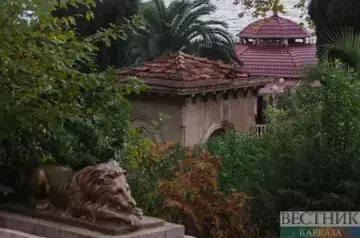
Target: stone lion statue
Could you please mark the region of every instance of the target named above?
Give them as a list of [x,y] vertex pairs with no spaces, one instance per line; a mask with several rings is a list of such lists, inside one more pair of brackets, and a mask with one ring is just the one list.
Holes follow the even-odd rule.
[[115,160],[111,160],[106,163],[86,167],[74,173],[71,168],[59,166],[42,166],[37,168],[33,174],[32,185],[31,189],[35,198],[37,197],[36,203],[39,210],[58,209],[63,211],[63,215],[71,217],[85,218],[93,222],[100,219],[113,219],[125,222],[131,225],[133,229],[139,229],[141,225],[140,221],[143,215],[142,210],[136,207],[136,203],[131,194],[129,186],[126,179],[126,173]]

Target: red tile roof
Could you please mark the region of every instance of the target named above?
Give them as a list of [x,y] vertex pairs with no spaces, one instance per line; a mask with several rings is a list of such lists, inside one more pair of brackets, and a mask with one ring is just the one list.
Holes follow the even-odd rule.
[[145,63],[143,67],[134,67],[121,69],[116,72],[120,75],[130,75],[146,78],[169,79],[167,80],[186,81],[213,80],[247,78],[248,74],[230,64],[227,64],[221,61],[215,61],[186,54],[182,52],[173,53],[168,56],[160,57],[150,62]]
[[311,44],[305,44],[282,46],[259,46],[247,44],[237,44],[235,49],[237,56],[244,64],[243,69],[252,76],[265,76],[272,77],[295,78],[299,78],[299,71],[304,67],[308,65],[313,65],[317,63],[316,50],[316,46]]
[[182,52],[178,52],[165,57],[160,57],[139,67],[134,67],[124,68],[117,70],[117,73],[120,83],[124,83],[127,76],[135,76],[139,78],[149,85],[151,91],[170,90],[172,92],[184,94],[185,91],[193,90],[198,91],[199,88],[208,88],[205,90],[216,90],[220,88],[238,88],[264,85],[274,79],[261,77],[253,78],[249,78],[249,75],[233,65],[225,63],[221,61],[215,61],[186,54]]
[[278,16],[276,14],[271,17],[259,20],[254,22],[250,24],[242,30],[239,34],[240,37],[249,38],[306,38],[310,37],[310,33],[306,29],[295,22]]

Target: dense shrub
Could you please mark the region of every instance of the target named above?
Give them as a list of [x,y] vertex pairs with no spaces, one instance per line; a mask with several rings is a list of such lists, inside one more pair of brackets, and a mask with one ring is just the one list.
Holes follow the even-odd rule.
[[261,139],[232,132],[206,144],[211,152],[219,155],[224,166],[219,179],[225,192],[231,191],[231,189],[242,191],[255,198],[250,203],[253,222],[262,222],[263,229],[277,230],[279,226],[278,221],[280,211],[289,210],[345,210],[354,211],[359,209],[360,175],[359,169],[360,157],[360,81],[351,80],[357,75],[345,73],[340,69],[324,66],[317,68],[316,75],[322,82],[322,87],[303,87],[292,92],[278,103],[277,107],[269,108],[267,113],[268,123],[266,133]]
[[[63,2],[53,1],[30,1],[20,0],[18,1],[0,1],[0,8],[0,85],[0,164],[5,166],[5,170],[11,167],[23,166],[27,170],[29,165],[40,163],[65,163],[75,167],[81,167],[113,158],[122,150],[123,144],[127,137],[129,114],[129,105],[116,83],[114,71],[109,70],[100,73],[96,67],[94,56],[98,50],[95,44],[100,41],[108,43],[122,34],[121,28],[110,27],[91,37],[78,37],[72,26],[76,23],[72,17],[56,18],[50,12],[58,7],[64,7]],[[72,2],[81,4],[88,9],[93,5],[95,1],[86,1],[78,0]],[[92,17],[89,10],[85,16]]]
[[155,193],[158,187],[158,181],[161,179],[170,179],[173,175],[173,171],[177,165],[185,156],[185,151],[176,144],[172,144],[167,142],[163,143],[157,143],[149,139],[139,136],[139,132],[136,130],[131,133],[131,144],[127,146],[126,153],[122,162],[122,165],[128,170],[128,179],[132,192],[133,196],[137,202],[139,207],[141,207],[146,214],[152,216],[158,216],[161,212],[160,208],[164,198]]
[[221,157],[222,170],[220,171],[219,180],[221,190],[227,193],[233,190],[246,191],[254,186],[254,177],[257,177],[259,172],[258,168],[254,167],[255,163],[264,153],[261,143],[258,137],[250,133],[239,133],[233,130],[229,130],[228,132],[214,139],[208,141],[205,146],[212,155],[217,155]]
[[359,196],[360,188],[359,184],[360,174],[359,170],[360,154],[360,82],[351,80],[354,75],[346,75],[343,70],[326,67],[319,74],[324,85],[317,88],[305,88],[293,94],[290,101],[280,109],[272,108],[270,114],[270,122],[266,135],[263,139],[267,152],[262,160],[264,177],[264,186],[272,195],[275,201],[276,211],[271,219],[276,220],[279,210],[359,210]]
[[268,227],[263,228],[262,226],[267,224],[262,224],[265,217],[275,212],[274,198],[264,186],[266,178],[263,173],[263,168],[267,166],[263,162],[267,152],[267,148],[265,147],[262,139],[252,133],[239,133],[231,129],[230,131],[215,139],[208,141],[205,145],[211,154],[220,156],[222,169],[219,173],[218,181],[219,181],[221,190],[225,193],[228,194],[234,191],[240,191],[252,196],[252,199],[248,201],[251,208],[251,212],[249,215],[251,226],[258,226],[264,231],[268,230]]
[[217,180],[221,165],[219,158],[216,156],[211,156],[205,149],[200,155],[192,153],[188,149],[186,159],[181,161],[175,170],[174,177],[170,179],[161,181],[158,192],[164,199],[162,210],[163,216],[166,220],[174,222],[180,222],[185,225],[187,233],[199,237],[212,237],[216,238],[227,237],[251,237],[247,232],[246,226],[248,223],[249,213],[249,209],[246,195],[238,192],[233,192],[226,196],[219,188]]
[[128,180],[132,190],[132,194],[140,207],[144,210],[145,214],[162,218],[170,222],[181,223],[185,225],[187,234],[192,234],[198,237],[257,237],[257,230],[254,226],[251,232],[248,226],[249,212],[248,199],[243,193],[235,192],[222,193],[218,183],[218,176],[222,168],[219,157],[211,155],[200,147],[192,148],[183,148],[176,144],[166,143],[157,143],[142,137],[138,131],[134,130],[131,137],[133,141],[127,147],[122,163],[128,170]]

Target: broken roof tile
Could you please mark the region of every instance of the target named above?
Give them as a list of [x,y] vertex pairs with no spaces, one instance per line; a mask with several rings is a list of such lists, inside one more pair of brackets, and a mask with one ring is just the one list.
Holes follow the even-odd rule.
[[248,74],[239,69],[234,67],[234,65],[225,63],[219,60],[215,61],[204,58],[198,57],[181,52],[172,53],[168,56],[161,56],[150,62],[146,62],[143,67],[132,67],[119,69],[117,72],[118,75],[129,76],[133,76],[171,80],[182,81],[213,80],[220,80],[224,79],[228,80],[240,78],[247,78]]

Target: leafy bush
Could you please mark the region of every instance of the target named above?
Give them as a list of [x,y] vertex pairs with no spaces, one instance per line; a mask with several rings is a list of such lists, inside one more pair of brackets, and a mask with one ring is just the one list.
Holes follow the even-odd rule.
[[216,156],[212,156],[205,150],[199,155],[191,153],[188,149],[186,159],[181,161],[175,171],[173,178],[161,181],[158,193],[165,199],[162,208],[162,217],[171,222],[180,222],[185,225],[187,233],[199,237],[251,237],[246,228],[249,217],[249,208],[247,202],[247,198],[244,194],[237,192],[233,192],[226,196],[219,188],[217,180],[221,165],[219,158]]
[[[65,6],[57,5],[58,1],[42,1],[38,0],[30,1],[21,0],[17,1],[0,1],[0,35],[1,41],[0,54],[0,165],[15,167],[23,166],[27,169],[29,165],[40,163],[65,163],[75,167],[81,167],[115,157],[121,151],[128,132],[129,106],[116,82],[114,73],[111,69],[100,73],[96,67],[94,56],[98,50],[95,46],[97,41],[109,42],[122,34],[122,29],[112,26],[91,37],[79,37],[73,27],[75,20],[71,17],[56,18],[50,13],[56,8]],[[76,4],[82,4],[89,9],[95,1],[88,1],[76,0]],[[87,11],[86,16],[92,15]],[[9,185],[4,181],[5,186]]]
[[275,211],[274,198],[264,186],[266,178],[263,173],[263,167],[266,166],[263,162],[267,151],[262,139],[251,133],[239,133],[231,129],[230,131],[215,139],[208,141],[205,145],[211,154],[219,156],[222,164],[222,169],[219,173],[218,180],[220,184],[221,191],[228,194],[234,191],[240,191],[252,196],[252,199],[248,201],[251,208],[250,220],[250,224],[263,229],[261,231],[267,230],[268,228],[262,228],[262,222],[263,218]]
[[139,131],[135,130],[132,133],[132,142],[126,148],[123,163],[128,171],[128,181],[132,189],[132,195],[147,215],[159,217],[171,222],[181,223],[185,225],[187,233],[202,237],[257,237],[257,227],[248,228],[249,210],[247,197],[243,193],[230,191],[226,194],[221,191],[218,185],[218,175],[221,170],[221,165],[218,157],[210,156],[206,150],[202,152],[200,148],[183,148],[178,145],[169,143],[157,143],[142,137]]
[[[156,143],[147,138],[138,137],[139,133],[135,131],[132,135],[133,142],[134,144],[128,146],[127,153],[124,157],[123,165],[129,171],[128,181],[132,190],[132,194],[138,204],[138,206],[142,208],[145,213],[150,216],[157,216],[162,212],[159,210],[164,198],[155,193],[158,187],[158,181],[161,179],[167,179],[172,177],[174,168],[177,166],[178,162],[185,157],[184,151],[180,146],[166,142],[164,143]],[[139,143],[134,143],[136,140]]]
[[221,160],[222,168],[219,175],[219,181],[221,190],[227,193],[234,190],[247,191],[254,186],[254,177],[258,177],[258,168],[254,167],[255,163],[254,162],[259,159],[264,152],[261,144],[259,138],[249,133],[245,134],[239,133],[233,130],[231,130],[215,139],[209,140],[204,146],[209,150],[210,154],[220,156]]
[[276,218],[280,210],[358,210],[359,199],[357,195],[360,191],[359,181],[360,177],[359,167],[360,163],[360,82],[351,80],[354,75],[346,75],[343,70],[326,67],[319,71],[323,85],[317,88],[306,88],[292,94],[290,102],[282,108],[270,108],[270,122],[263,140],[267,152],[261,162],[265,179],[264,186],[272,195],[275,201],[276,211]]
[[235,190],[242,191],[255,198],[250,201],[252,222],[262,223],[262,229],[278,230],[279,211],[294,210],[343,210],[356,211],[359,207],[360,173],[359,169],[360,163],[360,81],[351,80],[358,77],[339,68],[335,69],[324,64],[309,76],[315,76],[322,81],[322,87],[303,87],[293,91],[279,102],[277,107],[269,108],[267,114],[268,121],[266,134],[259,139],[246,135],[230,132],[206,144],[211,152],[220,156],[224,168],[219,177],[221,187],[224,192]]

